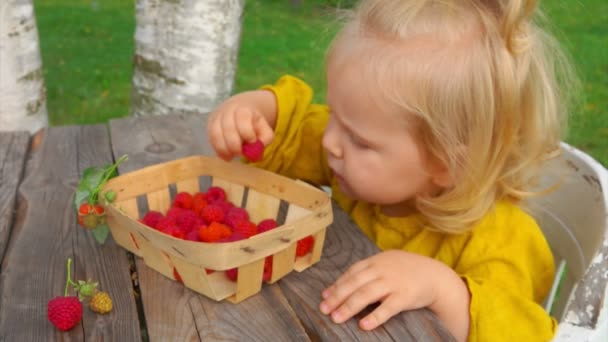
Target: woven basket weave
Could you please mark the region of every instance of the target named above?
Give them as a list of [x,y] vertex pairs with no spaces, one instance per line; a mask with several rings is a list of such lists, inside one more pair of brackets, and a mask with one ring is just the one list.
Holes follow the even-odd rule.
[[[226,299],[234,302],[238,302],[260,291],[263,283],[262,277],[265,256],[273,255],[272,284],[293,270],[302,271],[320,260],[326,231],[333,218],[330,198],[326,193],[303,182],[294,180],[263,170],[238,163],[229,163],[217,158],[200,156],[194,156],[148,167],[113,178],[104,185],[102,192],[113,190],[117,196],[111,204],[105,203],[107,222],[114,240],[122,247],[142,258],[148,266],[174,280],[174,269],[178,272],[185,286],[210,298],[218,301]],[[221,243],[209,243],[181,240],[148,227],[138,221],[147,210],[166,212],[172,202],[172,193],[205,191],[205,183],[223,188],[227,194],[227,199],[236,205],[243,204],[253,222],[285,215],[279,227],[241,241]],[[295,257],[297,241],[309,235],[314,236],[315,242],[312,252],[302,257]],[[221,271],[238,267],[238,280],[232,283],[222,272],[207,273],[206,269]]]

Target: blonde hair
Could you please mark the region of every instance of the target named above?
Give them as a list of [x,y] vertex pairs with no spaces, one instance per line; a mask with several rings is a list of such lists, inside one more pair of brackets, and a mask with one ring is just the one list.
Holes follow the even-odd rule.
[[331,46],[328,56],[328,65],[346,59],[363,60],[361,72],[369,82],[368,86],[379,92],[402,112],[413,113],[422,145],[432,158],[443,163],[455,179],[454,186],[433,197],[416,198],[416,207],[436,230],[453,233],[465,231],[490,211],[497,200],[507,199],[516,202],[535,193],[531,190],[541,164],[559,153],[559,143],[565,126],[570,95],[563,87],[566,83],[571,91],[576,89],[577,80],[567,58],[553,37],[542,29],[534,20],[539,13],[536,0],[401,0],[363,0]]

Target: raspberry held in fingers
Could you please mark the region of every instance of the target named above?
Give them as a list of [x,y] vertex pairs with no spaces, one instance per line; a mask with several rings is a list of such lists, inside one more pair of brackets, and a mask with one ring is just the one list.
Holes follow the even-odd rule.
[[244,143],[242,147],[242,154],[249,160],[253,162],[255,162],[261,160],[263,156],[264,152],[264,145],[261,140],[257,140],[253,143]]

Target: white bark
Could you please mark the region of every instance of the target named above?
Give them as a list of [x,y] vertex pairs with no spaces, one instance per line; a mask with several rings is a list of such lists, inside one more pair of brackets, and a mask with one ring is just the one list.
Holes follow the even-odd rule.
[[160,115],[172,113],[207,113],[232,93],[238,50],[240,42],[241,20],[245,0],[136,0],[136,22],[134,68],[131,114],[136,115]]
[[43,79],[42,64],[40,54],[38,34],[33,5],[33,0],[0,0],[0,131],[8,131],[25,130],[33,133],[48,125],[48,117],[46,105],[46,93]]

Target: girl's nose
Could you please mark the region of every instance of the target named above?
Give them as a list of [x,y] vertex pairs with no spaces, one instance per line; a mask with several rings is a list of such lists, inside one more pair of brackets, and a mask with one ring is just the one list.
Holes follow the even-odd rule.
[[330,119],[326,129],[323,136],[322,143],[323,148],[328,152],[328,154],[337,159],[342,158],[343,152],[340,144],[339,143],[339,133],[335,127],[335,123]]

